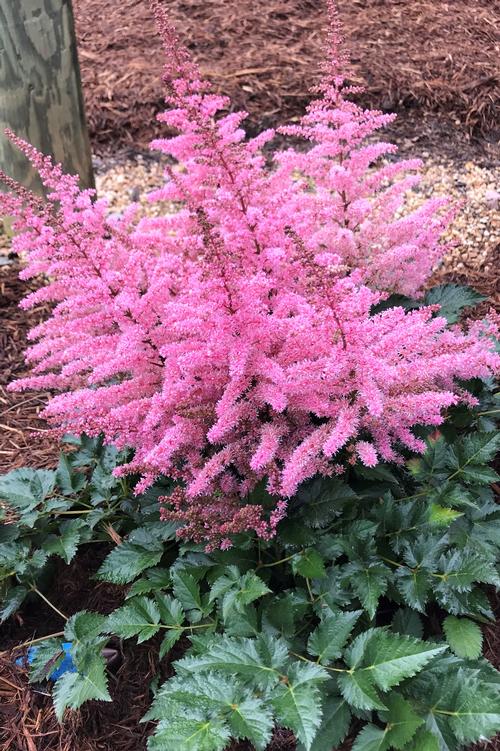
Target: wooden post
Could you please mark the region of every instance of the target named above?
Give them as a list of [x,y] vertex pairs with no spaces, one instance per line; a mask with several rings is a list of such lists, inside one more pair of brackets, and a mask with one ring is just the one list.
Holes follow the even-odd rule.
[[62,164],[67,172],[79,175],[81,187],[94,187],[90,146],[86,125],[77,53],[71,0],[0,0],[0,165],[2,169],[28,188],[41,192],[41,183],[26,159],[10,144],[3,131],[7,127]]

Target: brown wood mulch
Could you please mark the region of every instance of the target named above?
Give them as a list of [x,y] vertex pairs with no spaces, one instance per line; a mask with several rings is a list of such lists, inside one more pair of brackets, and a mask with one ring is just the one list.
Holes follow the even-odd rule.
[[[56,464],[59,449],[50,436],[46,423],[38,416],[46,403],[47,395],[42,392],[13,393],[7,390],[7,385],[20,376],[26,374],[26,367],[24,363],[24,352],[27,342],[27,332],[48,314],[48,306],[40,306],[28,311],[21,310],[18,306],[21,299],[30,291],[35,289],[41,283],[21,281],[18,277],[20,266],[18,262],[0,266],[0,473],[22,466],[47,467]],[[36,437],[32,434],[37,431]]]
[[[352,61],[350,76],[353,83],[365,85],[364,103],[392,110],[438,111],[468,129],[487,133],[498,129],[500,78],[496,32],[500,15],[500,0],[337,0]],[[318,64],[322,55],[322,28],[325,23],[325,9],[322,0],[164,0],[168,13],[205,74],[215,83],[215,89],[231,96],[234,107],[248,110],[251,131],[299,116],[308,100],[308,91],[317,79]],[[94,150],[120,146],[145,146],[150,139],[162,132],[153,117],[162,107],[161,71],[163,54],[146,0],[73,0],[85,99]]]

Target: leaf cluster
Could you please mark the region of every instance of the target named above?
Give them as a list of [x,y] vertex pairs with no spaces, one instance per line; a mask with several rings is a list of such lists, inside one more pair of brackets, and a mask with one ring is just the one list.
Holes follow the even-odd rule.
[[[111,473],[119,458],[116,454],[103,471],[97,443],[86,463],[73,454],[53,473],[22,470],[0,479],[1,493],[20,522],[18,535],[2,541],[4,571],[14,570],[17,583],[8,589],[5,614],[16,609],[16,589],[32,581],[51,554],[70,561],[78,545],[89,542],[111,522],[121,537],[97,571],[97,578],[127,587],[123,604],[108,616],[82,611],[67,621],[64,637],[71,642],[76,672],[62,675],[52,689],[57,716],[89,699],[110,700],[102,651],[110,638],[158,641],[161,660],[183,636],[184,656],[174,663],[175,675],[158,688],[145,719],[157,724],[149,744],[151,751],[221,751],[234,739],[246,739],[258,750],[266,748],[275,726],[291,728],[301,751],[330,751],[355,732],[354,751],[453,751],[500,731],[500,674],[483,658],[481,625],[493,618],[487,590],[499,585],[500,514],[490,486],[499,479],[491,465],[500,443],[491,421],[481,422],[494,401],[493,384],[472,384],[480,400],[466,420],[451,411],[446,430],[439,434],[422,429],[428,450],[419,458],[409,456],[405,466],[353,467],[345,478],[316,478],[299,488],[276,539],[267,543],[248,535],[236,536],[233,549],[206,554],[200,545],[175,543],[175,526],[158,521],[156,497],[166,489],[158,487],[134,501]],[[32,666],[32,680],[45,680],[61,658],[61,644],[56,638],[43,643]],[[70,528],[59,504],[84,523]],[[98,491],[93,478],[98,466],[101,479]],[[4,520],[0,532],[8,536],[10,524]]]

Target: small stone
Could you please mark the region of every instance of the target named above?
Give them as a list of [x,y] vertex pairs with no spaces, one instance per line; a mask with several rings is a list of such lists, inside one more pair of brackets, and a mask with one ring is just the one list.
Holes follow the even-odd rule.
[[500,192],[493,190],[487,190],[484,195],[485,202],[488,207],[493,210],[497,210],[500,205]]

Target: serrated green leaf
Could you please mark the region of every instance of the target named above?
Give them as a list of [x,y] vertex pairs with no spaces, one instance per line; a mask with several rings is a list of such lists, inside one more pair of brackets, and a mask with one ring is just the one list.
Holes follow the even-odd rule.
[[459,591],[455,589],[447,588],[437,588],[435,592],[436,599],[443,609],[454,615],[472,616],[482,619],[492,620],[494,617],[486,592],[476,587],[468,591]]
[[494,460],[500,449],[500,431],[494,431],[489,433],[481,433],[477,432],[464,436],[461,440],[459,444],[461,448],[460,457],[467,464],[471,463],[475,465],[487,463]]
[[343,648],[349,636],[357,621],[362,614],[362,610],[341,612],[327,616],[311,634],[308,641],[307,649],[310,655],[317,656],[319,664],[325,664],[341,656]]
[[160,615],[162,624],[173,627],[181,627],[185,617],[183,608],[180,602],[170,595],[157,592],[155,595],[155,599]]
[[274,722],[272,714],[264,702],[260,699],[254,696],[247,696],[238,702],[234,702],[231,706],[231,710],[228,720],[232,736],[239,739],[247,739],[252,742],[258,751],[263,751],[267,746],[271,738]]
[[347,703],[343,698],[336,696],[328,696],[324,699],[323,706],[323,716],[321,724],[312,744],[310,751],[330,751],[338,746],[345,738],[349,730],[351,715]]
[[69,455],[62,453],[60,457],[56,472],[56,481],[57,485],[63,494],[68,495],[74,495],[83,489],[87,482],[86,478],[84,474],[75,470],[71,463]]
[[265,635],[255,639],[221,636],[217,636],[209,644],[205,652],[194,657],[185,657],[176,662],[176,668],[183,673],[192,673],[201,670],[219,670],[226,673],[250,677],[259,685],[266,687],[277,683],[283,675],[283,671],[288,658],[288,645],[281,639]]
[[337,681],[343,697],[354,708],[362,710],[372,710],[377,709],[382,710],[386,708],[375,687],[372,678],[368,673],[360,671],[353,671],[352,673],[346,672],[338,675]]
[[0,613],[0,624],[5,621],[19,609],[28,594],[29,590],[22,586],[16,586],[9,589],[0,599],[1,604]]
[[469,659],[476,659],[481,655],[482,647],[482,632],[479,626],[472,621],[466,618],[460,618],[450,615],[443,621],[443,627],[446,637],[448,643],[453,652],[459,656]]
[[130,582],[146,569],[157,565],[161,559],[163,551],[163,544],[152,540],[149,549],[126,541],[113,549],[106,558],[95,575],[99,579],[117,584],[125,584]]
[[400,634],[410,636],[421,639],[423,634],[423,625],[419,614],[410,608],[400,608],[395,613],[391,624],[392,630]]
[[440,304],[440,309],[438,315],[446,318],[449,324],[456,323],[459,319],[461,311],[465,308],[475,306],[486,298],[477,292],[472,287],[453,284],[444,284],[432,288],[426,293],[425,300],[426,305]]
[[443,651],[446,647],[431,644],[412,638],[388,632],[384,629],[371,629],[357,636],[345,653],[344,658],[351,671],[339,675],[337,679],[344,698],[358,709],[386,709],[377,692],[377,688],[385,691],[398,684],[404,679],[415,675],[435,656]]
[[352,664],[350,660],[350,655],[346,654],[346,660],[351,667],[368,671],[376,685],[384,691],[399,684],[403,679],[413,676],[423,668],[431,659],[445,650],[445,646],[438,645],[405,636],[393,634],[381,629],[375,629],[372,638],[367,642],[366,649],[361,659]]
[[65,625],[64,634],[66,641],[71,642],[71,655],[76,666],[79,672],[86,673],[88,663],[92,664],[95,656],[100,654],[101,650],[105,645],[107,641],[107,637],[102,634],[107,617],[95,612],[80,611],[69,618]]
[[59,667],[64,657],[64,651],[60,640],[54,639],[47,639],[39,644],[33,651],[30,656],[29,673],[29,679],[30,683],[42,681],[48,678],[51,673]]
[[22,513],[26,513],[42,502],[53,491],[55,483],[55,473],[50,470],[39,470],[26,467],[14,470],[5,475],[0,476],[0,498],[15,508]]
[[408,469],[415,479],[421,482],[428,481],[432,478],[444,476],[451,456],[451,451],[449,447],[442,436],[436,439],[427,439],[427,449],[425,453],[422,457],[412,459],[407,462]]
[[396,580],[395,581],[397,587],[403,597],[406,604],[415,609],[423,613],[431,591],[431,579],[428,571],[424,569],[412,569],[404,567],[400,567],[395,573]]
[[293,572],[306,578],[314,579],[326,577],[325,567],[323,559],[316,549],[312,548],[307,548],[294,556],[291,563]]
[[386,734],[384,730],[370,723],[370,724],[365,725],[356,738],[352,747],[352,751],[383,751],[387,748],[386,741]]
[[310,482],[306,483],[298,490],[296,498],[301,503],[300,514],[304,524],[313,528],[321,528],[327,525],[339,512],[345,504],[357,498],[356,494],[348,484],[336,478],[328,478],[318,477]]
[[171,578],[169,569],[158,567],[147,569],[144,578],[139,579],[132,583],[126,595],[126,599],[129,599],[138,595],[147,594],[161,590],[171,586]]
[[248,605],[240,612],[233,611],[224,622],[224,631],[230,636],[235,636],[250,637],[258,635],[260,631],[258,619],[257,610],[254,605]]
[[380,597],[386,592],[391,572],[389,568],[382,563],[376,562],[365,564],[361,561],[357,561],[346,564],[343,568],[343,577],[349,584],[361,602],[363,608],[367,611],[372,619],[375,615],[376,610]]
[[66,640],[75,643],[89,641],[101,635],[107,617],[95,612],[83,610],[76,613],[68,619],[65,626],[64,633]]
[[184,632],[180,629],[167,629],[164,637],[161,643],[159,651],[159,659],[162,660],[169,652],[181,637]]
[[294,663],[287,672],[287,681],[279,683],[273,691],[272,702],[278,724],[292,730],[305,747],[309,751],[320,725],[322,716],[321,695],[317,683],[327,679],[326,671],[309,663]]
[[231,738],[231,734],[226,722],[218,718],[188,719],[176,718],[164,722],[160,722],[155,733],[148,741],[148,751],[224,751]]
[[263,627],[264,629],[276,632],[281,636],[292,636],[295,631],[295,623],[296,611],[294,605],[294,596],[290,593],[281,595],[273,596],[266,605],[263,612]]
[[227,676],[219,672],[203,672],[187,676],[177,677],[164,683],[157,693],[151,708],[144,719],[175,720],[179,716],[191,719],[202,714],[208,718],[223,717],[230,727],[232,737],[241,739],[247,738],[259,749],[264,749],[270,739],[273,726],[273,717],[267,701],[254,695],[234,676]]
[[418,690],[418,699],[423,711],[425,706],[427,727],[440,738],[440,746],[458,745],[452,741],[457,740],[459,745],[470,744],[482,738],[488,738],[500,731],[500,693],[497,688],[493,689],[489,684],[482,680],[480,671],[473,669],[452,666],[441,674],[437,674],[419,685],[417,683],[414,690]]
[[435,503],[432,503],[429,508],[429,524],[433,527],[448,527],[455,520],[464,514],[449,507],[445,507]]
[[437,587],[441,590],[450,587],[462,592],[469,589],[474,582],[479,582],[491,584],[497,586],[500,584],[497,572],[492,562],[486,559],[482,556],[470,551],[452,550],[440,557],[438,566],[440,581]]
[[242,575],[236,566],[229,566],[227,570],[227,574],[218,578],[214,583],[210,591],[209,602],[213,602],[216,600],[222,600],[222,612],[224,623],[236,610],[236,613],[243,613],[246,606],[268,593],[270,590],[260,577],[253,571],[249,571]]
[[173,570],[171,575],[172,579],[174,596],[179,600],[186,611],[191,611],[191,619],[194,623],[200,620],[205,610],[206,604],[202,599],[200,592],[200,586],[197,580],[187,571],[183,569]]
[[47,553],[57,555],[69,564],[76,554],[81,537],[81,529],[86,523],[80,519],[72,519],[74,520],[65,521],[60,524],[58,535],[52,534],[47,536],[43,544],[43,548]]
[[384,699],[387,706],[387,711],[379,712],[380,719],[387,724],[385,730],[385,747],[388,748],[402,749],[414,736],[417,730],[423,723],[423,719],[417,715],[412,706],[409,702],[396,692],[392,692]]
[[440,751],[440,747],[438,739],[435,735],[428,730],[420,727],[411,741],[405,747],[405,751]]
[[152,600],[146,597],[137,597],[130,601],[125,605],[112,612],[108,617],[106,625],[106,629],[109,633],[113,633],[122,638],[130,638],[137,635],[137,644],[147,640],[156,634],[160,629],[160,613],[157,604]]
[[486,433],[477,432],[467,435],[454,444],[447,464],[452,471],[450,479],[457,478],[471,485],[487,485],[498,480],[499,476],[491,467],[485,466],[488,462],[492,461],[500,449],[500,431]]
[[473,465],[472,464],[461,469],[460,474],[463,481],[470,485],[489,485],[496,482],[500,479],[500,475],[492,468],[487,466]]
[[57,719],[61,722],[66,708],[77,709],[87,700],[112,701],[107,688],[107,680],[104,661],[101,657],[96,655],[92,660],[87,662],[85,673],[64,673],[54,684],[52,695]]

